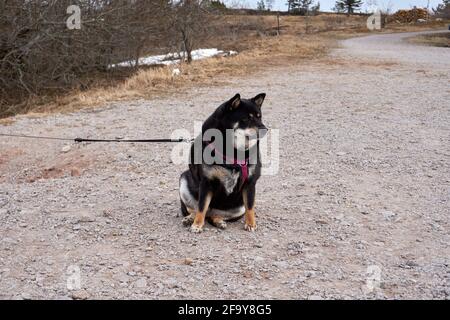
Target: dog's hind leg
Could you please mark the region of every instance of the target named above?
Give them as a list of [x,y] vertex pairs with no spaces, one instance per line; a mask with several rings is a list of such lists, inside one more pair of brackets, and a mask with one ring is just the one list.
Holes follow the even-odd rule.
[[194,221],[197,210],[197,199],[195,199],[195,195],[190,190],[188,181],[190,177],[190,172],[186,171],[181,175],[180,180],[180,190],[179,188],[180,196],[181,212],[184,217],[182,221],[184,226],[191,226]]
[[188,209],[187,208],[182,199],[180,199],[181,211],[183,217],[185,217],[189,215]]
[[227,225],[223,217],[219,215],[214,215],[208,216],[208,221],[214,226],[220,229],[226,229]]
[[207,212],[212,198],[212,192],[204,190],[200,192],[198,207],[198,210],[195,215],[194,221],[191,227],[190,231],[194,233],[198,233],[202,232],[206,215]]
[[[193,224],[195,218],[196,212],[194,209],[189,208],[185,206],[184,206],[186,210],[186,214],[182,221],[183,225],[187,227],[192,225],[192,222]],[[183,201],[182,203],[182,207],[184,205]]]

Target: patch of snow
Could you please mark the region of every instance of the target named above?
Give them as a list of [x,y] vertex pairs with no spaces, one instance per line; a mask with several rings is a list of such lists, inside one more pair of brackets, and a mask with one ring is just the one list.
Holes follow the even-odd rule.
[[179,76],[181,73],[180,69],[178,68],[176,68],[172,70],[172,76]]
[[[178,53],[169,53],[165,55],[157,55],[140,58],[138,62],[140,66],[145,65],[169,65],[176,64],[186,57],[186,52],[180,52]],[[227,51],[219,50],[215,48],[211,48],[209,49],[199,49],[191,51],[192,60],[199,60],[208,58],[216,56],[230,56],[238,54],[236,51]],[[135,62],[134,60],[130,60],[110,65],[109,68],[122,67],[130,67],[134,66]]]

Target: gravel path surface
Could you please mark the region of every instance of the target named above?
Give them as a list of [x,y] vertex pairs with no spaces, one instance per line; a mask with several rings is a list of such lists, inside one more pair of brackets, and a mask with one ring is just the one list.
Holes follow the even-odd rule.
[[11,126],[1,126],[0,131],[52,136],[117,137],[168,137],[175,128],[193,129],[193,121],[203,121],[217,105],[239,91],[245,98],[263,91],[268,93],[263,113],[267,127],[280,129],[280,167],[277,176],[263,176],[257,186],[257,233],[244,232],[242,221],[231,223],[225,232],[208,226],[203,234],[193,235],[184,228],[179,217],[178,178],[186,166],[170,163],[171,144],[74,144],[55,141],[39,141],[0,138],[0,298],[36,299],[139,298],[286,298],[290,299],[375,298],[450,298],[450,90],[450,49],[419,47],[401,42],[404,34],[371,36],[344,41],[342,47],[325,60],[269,70],[246,79],[232,80],[224,87],[201,88],[169,98],[113,104],[96,110],[42,117],[21,116]]
[[445,70],[450,69],[450,65],[449,50],[444,50],[447,48],[443,48],[428,46],[418,46],[404,41],[409,38],[427,34],[449,33],[450,31],[446,30],[440,31],[428,31],[405,33],[381,34],[368,37],[353,38],[343,41],[343,50],[345,54],[360,59],[381,59],[385,61],[400,62],[414,64],[418,65],[423,64]]

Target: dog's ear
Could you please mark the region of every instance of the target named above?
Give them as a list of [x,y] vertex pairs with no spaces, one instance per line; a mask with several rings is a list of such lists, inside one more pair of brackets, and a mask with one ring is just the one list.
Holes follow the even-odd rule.
[[227,106],[230,109],[228,110],[233,110],[238,108],[240,106],[241,100],[240,94],[238,93],[232,98],[228,101]]
[[252,101],[259,107],[261,107],[264,101],[266,95],[265,93],[261,93],[259,94],[250,100]]

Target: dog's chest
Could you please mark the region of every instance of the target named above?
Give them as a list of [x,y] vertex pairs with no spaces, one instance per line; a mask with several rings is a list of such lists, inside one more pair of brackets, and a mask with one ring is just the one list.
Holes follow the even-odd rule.
[[231,170],[225,169],[225,168],[223,169],[227,171],[227,175],[225,173],[221,179],[219,179],[224,187],[227,193],[227,194],[231,194],[233,191],[236,185],[239,181],[240,174],[240,170],[235,169]]
[[[236,186],[239,182],[239,179],[241,175],[241,172],[239,168],[232,169],[216,165],[208,165],[204,167],[204,173],[210,180],[217,179],[222,184],[227,194],[231,194]],[[248,167],[249,171],[249,179],[254,171],[254,165]]]

